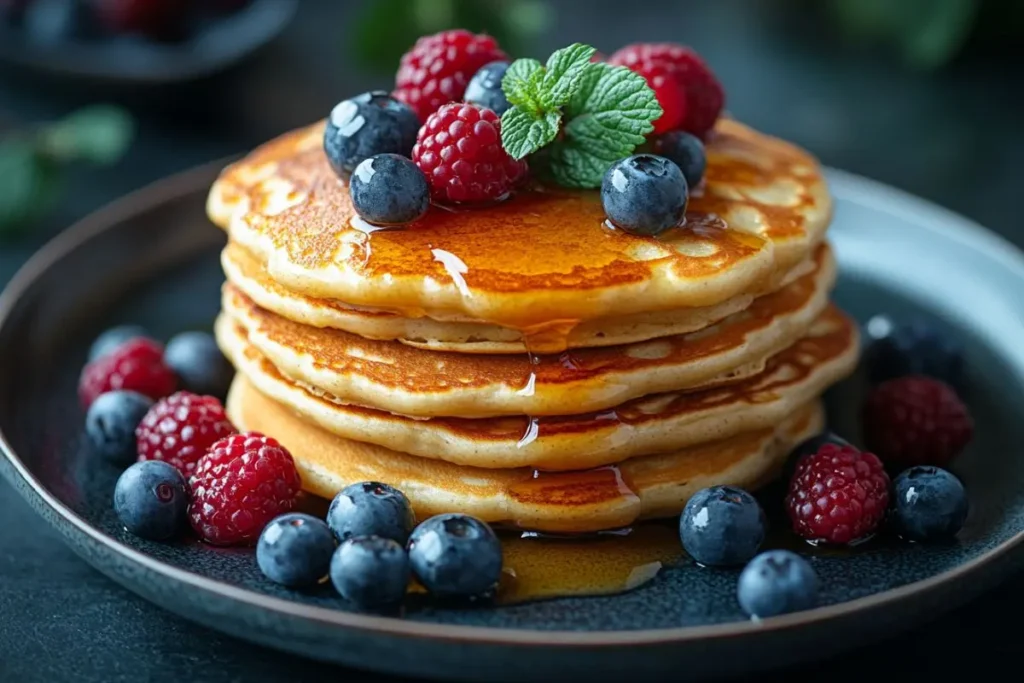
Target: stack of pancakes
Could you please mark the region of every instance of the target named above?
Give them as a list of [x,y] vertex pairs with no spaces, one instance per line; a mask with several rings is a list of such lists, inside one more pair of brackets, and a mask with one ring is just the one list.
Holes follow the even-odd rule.
[[607,226],[598,192],[529,188],[498,204],[454,210],[436,207],[413,225],[385,230],[362,223],[353,210],[345,182],[332,172],[322,149],[323,122],[282,136],[224,170],[209,193],[208,214],[230,237],[221,257],[226,277],[216,333],[220,346],[238,370],[227,408],[238,428],[272,435],[294,454],[307,491],[329,498],[350,483],[370,480],[388,483],[405,492],[420,517],[457,510],[492,523],[548,532],[584,532],[625,527],[639,519],[676,515],[696,490],[721,483],[754,489],[777,474],[792,447],[823,428],[821,393],[851,372],[857,357],[857,327],[829,301],[837,267],[825,236],[832,204],[820,167],[807,152],[724,119],[707,142],[706,181],[692,190],[686,224],[656,237],[631,235]]

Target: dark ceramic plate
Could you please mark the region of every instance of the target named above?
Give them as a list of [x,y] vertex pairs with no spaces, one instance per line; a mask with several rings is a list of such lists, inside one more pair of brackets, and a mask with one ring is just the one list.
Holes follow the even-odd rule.
[[[209,327],[218,309],[221,278],[216,254],[224,236],[204,219],[204,198],[219,164],[170,179],[115,204],[60,236],[21,271],[0,300],[0,442],[7,454],[0,469],[88,562],[153,602],[189,618],[243,638],[322,659],[407,675],[468,680],[534,680],[543,672],[595,680],[668,676],[674,680],[740,673],[836,652],[889,634],[972,597],[1024,560],[1024,453],[1024,425],[1018,411],[1024,400],[1024,329],[1019,296],[1024,287],[1024,259],[1013,247],[957,216],[886,187],[839,172],[830,173],[838,204],[832,235],[843,267],[836,300],[862,320],[880,311],[900,319],[924,313],[965,343],[969,370],[965,395],[977,418],[977,437],[954,468],[971,494],[971,515],[957,542],[939,547],[873,542],[846,556],[814,555],[812,560],[823,582],[822,606],[811,611],[757,622],[744,619],[733,594],[737,573],[682,566],[664,570],[654,581],[633,592],[612,597],[568,599],[497,608],[459,609],[420,605],[399,618],[350,612],[327,591],[305,595],[275,588],[260,577],[250,552],[215,550],[196,544],[156,545],[130,537],[118,527],[109,503],[116,472],[95,463],[78,443],[82,415],[75,398],[75,382],[91,338],[113,322],[136,321],[165,336],[188,327]],[[856,440],[856,410],[861,383],[856,377],[828,396],[833,427]]]
[[51,74],[109,82],[158,84],[191,80],[215,73],[239,62],[275,38],[290,22],[298,6],[298,0],[254,0],[249,6],[232,14],[204,21],[181,43],[161,44],[134,38],[116,38],[108,40],[72,40],[51,44],[41,44],[30,39],[23,29],[0,24],[0,62]]

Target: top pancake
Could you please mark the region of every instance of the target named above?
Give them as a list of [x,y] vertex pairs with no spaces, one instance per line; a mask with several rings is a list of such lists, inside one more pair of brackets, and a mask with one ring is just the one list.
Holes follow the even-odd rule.
[[356,218],[346,185],[331,169],[322,150],[323,122],[281,136],[225,169],[210,191],[207,207],[210,218],[265,265],[270,277],[297,293],[437,320],[470,320],[530,331],[556,324],[561,329],[580,321],[652,311],[715,305],[739,295],[768,291],[787,272],[807,257],[822,237],[831,215],[831,201],[820,167],[812,156],[791,144],[760,134],[734,121],[722,120],[707,142],[708,163],[704,185],[693,190],[685,225],[654,237],[635,236],[608,227],[598,192],[555,188],[523,190],[499,204],[458,211],[433,206],[422,220],[400,229],[374,230]]

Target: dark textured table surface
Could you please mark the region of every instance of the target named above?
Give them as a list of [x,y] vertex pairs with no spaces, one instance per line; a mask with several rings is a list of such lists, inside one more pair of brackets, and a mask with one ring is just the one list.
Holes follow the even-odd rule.
[[[756,126],[807,146],[829,165],[872,177],[943,204],[1024,246],[1024,230],[1017,211],[1024,132],[1019,126],[1023,97],[1015,82],[1020,60],[960,64],[935,75],[913,75],[876,56],[851,55],[815,31],[803,29],[748,2],[684,3],[648,2],[624,17],[620,2],[588,2],[589,12],[574,11],[578,3],[558,2],[558,24],[537,48],[544,53],[570,40],[587,40],[607,52],[630,40],[682,40],[696,45],[714,65],[727,87],[731,112]],[[100,575],[76,557],[4,482],[0,482],[0,681],[169,681],[382,680],[386,678],[342,670],[251,646],[164,613]],[[346,25],[352,3],[309,3],[283,38],[241,70],[194,85],[117,95],[135,110],[140,122],[139,140],[121,167],[76,175],[71,190],[43,229],[17,244],[0,243],[0,285],[50,236],[79,217],[121,195],[172,172],[246,149],[277,133],[324,115],[335,100],[383,82],[345,68],[340,35],[324,28]],[[848,681],[882,673],[945,678],[977,670],[978,664],[1014,666],[1019,655],[1017,618],[1024,605],[1024,576],[1018,576],[972,604],[898,638],[802,669],[774,673],[771,678],[813,677]],[[103,89],[6,72],[0,75],[0,114],[26,121],[56,117],[74,106],[114,95]]]

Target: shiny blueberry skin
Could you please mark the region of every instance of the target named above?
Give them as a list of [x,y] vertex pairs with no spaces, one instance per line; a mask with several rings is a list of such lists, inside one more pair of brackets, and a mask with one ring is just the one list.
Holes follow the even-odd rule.
[[472,77],[465,91],[464,100],[490,109],[500,116],[511,106],[502,89],[502,80],[509,66],[507,61],[495,61],[484,66]]
[[405,549],[394,540],[375,536],[358,536],[347,540],[338,547],[330,561],[330,577],[335,588],[342,597],[362,608],[382,607],[396,604],[404,598],[411,575],[409,559]]
[[233,369],[219,348],[213,336],[206,332],[190,331],[173,336],[168,342],[164,354],[165,362],[174,370],[180,381],[182,389],[201,395],[208,395],[223,399],[226,395],[234,373]]
[[332,556],[336,546],[333,534],[323,521],[310,515],[301,513],[289,513],[274,518],[264,529],[259,538],[256,549],[257,563],[262,573],[269,579],[279,584],[293,588],[313,586],[328,575]]
[[187,484],[182,474],[173,466],[162,461],[153,460],[137,462],[126,469],[117,480],[114,493],[114,509],[121,522],[129,532],[142,538],[158,541],[173,538],[186,526],[186,514],[189,496]]
[[388,153],[410,156],[420,125],[417,115],[412,109],[383,91],[371,91],[343,101],[334,107],[327,119],[324,135],[324,149],[331,166],[338,175],[347,179],[362,161],[377,154]]
[[737,587],[737,596],[741,607],[749,616],[763,618],[809,609],[815,606],[818,598],[819,580],[814,570],[804,558],[788,550],[770,550],[758,555],[747,564],[741,573]]
[[788,481],[791,477],[796,467],[802,459],[817,452],[823,445],[830,444],[841,446],[851,446],[850,442],[830,431],[826,431],[807,439],[797,446],[790,454],[786,462],[784,479]]
[[356,536],[377,536],[391,539],[404,546],[415,525],[415,517],[409,501],[405,495],[393,487],[379,482],[364,482],[351,485],[339,492],[330,505],[327,515],[327,522],[338,541],[342,542]]
[[684,218],[688,200],[688,186],[680,168],[673,162],[663,157],[650,154],[638,154],[617,162],[608,169],[602,181],[601,194],[604,210],[610,222],[616,227],[627,232],[639,235],[653,236],[679,224]]
[[868,340],[863,359],[870,382],[877,383],[905,375],[926,375],[945,382],[956,389],[963,389],[963,350],[961,345],[925,321],[915,320],[902,324],[897,324],[888,317],[880,315],[869,320],[866,326],[866,336]]
[[137,458],[136,428],[153,404],[153,400],[136,392],[122,390],[103,393],[89,407],[85,421],[85,432],[94,451],[109,461],[126,466],[132,463]]
[[932,466],[914,466],[897,476],[893,484],[893,523],[900,535],[910,540],[923,542],[952,539],[962,528],[969,511],[969,504],[965,489],[959,479],[948,471]]
[[689,188],[695,188],[702,180],[706,169],[706,155],[703,142],[692,134],[682,131],[673,131],[661,136],[656,140],[654,148],[656,153],[667,158],[675,163],[680,169],[686,179]]
[[738,488],[727,486],[715,486],[698,491],[687,503],[680,517],[679,530],[681,541],[688,554],[698,563],[709,566],[731,566],[743,564],[756,555],[764,539],[766,528],[766,517],[759,503],[748,493]]
[[350,180],[350,192],[354,208],[362,219],[373,225],[396,225],[413,222],[423,216],[429,207],[429,186],[423,173],[410,159],[396,154],[378,154],[361,162],[356,168]]
[[91,362],[109,353],[125,342],[137,338],[152,338],[144,328],[138,325],[128,324],[111,328],[100,334],[94,341],[89,350],[88,361]]
[[458,514],[441,514],[426,520],[414,530],[407,544],[412,571],[431,594],[443,598],[476,598],[491,595],[497,586],[501,575],[503,560],[501,543],[489,525],[471,516]]

